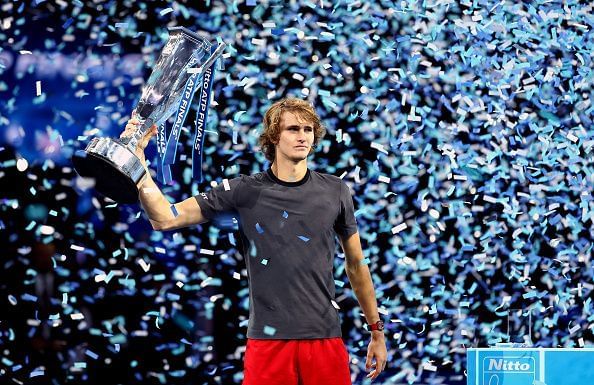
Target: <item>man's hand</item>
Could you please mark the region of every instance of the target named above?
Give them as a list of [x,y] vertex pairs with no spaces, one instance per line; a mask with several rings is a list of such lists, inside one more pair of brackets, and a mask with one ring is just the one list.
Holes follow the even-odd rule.
[[[144,163],[144,151],[149,142],[151,138],[157,134],[157,126],[153,125],[149,131],[138,141],[138,145],[136,150],[136,154]],[[133,116],[128,122],[124,130],[120,136],[120,138],[130,137],[138,129],[140,124],[139,120]]]
[[[372,331],[372,337],[368,347],[366,363],[366,370],[369,371],[373,366],[374,370],[365,377],[371,378],[371,381],[378,377],[380,373],[384,370],[387,360],[387,351],[383,331]],[[371,361],[375,360],[375,362]]]

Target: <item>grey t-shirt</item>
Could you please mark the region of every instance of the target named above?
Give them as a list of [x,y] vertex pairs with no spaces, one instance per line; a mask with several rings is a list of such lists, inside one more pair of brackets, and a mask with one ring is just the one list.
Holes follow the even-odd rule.
[[257,339],[302,339],[342,337],[338,312],[331,302],[335,297],[335,286],[333,272],[333,262],[336,245],[335,234],[349,236],[357,232],[357,224],[354,216],[353,201],[348,187],[340,178],[308,169],[304,179],[294,182],[285,182],[278,179],[270,170],[249,176],[242,175],[196,196],[204,218],[211,219],[221,212],[236,212],[238,217],[241,244],[247,268],[249,287],[249,319],[247,337]]

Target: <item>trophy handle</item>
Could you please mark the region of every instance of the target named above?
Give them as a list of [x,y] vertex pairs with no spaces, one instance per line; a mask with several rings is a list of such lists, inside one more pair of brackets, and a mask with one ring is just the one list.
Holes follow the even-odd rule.
[[200,69],[197,79],[199,79],[203,76],[207,69],[211,67],[216,59],[217,59],[221,56],[223,52],[226,47],[226,43],[222,42],[221,42],[216,49],[204,63],[201,67],[198,67],[199,71]]

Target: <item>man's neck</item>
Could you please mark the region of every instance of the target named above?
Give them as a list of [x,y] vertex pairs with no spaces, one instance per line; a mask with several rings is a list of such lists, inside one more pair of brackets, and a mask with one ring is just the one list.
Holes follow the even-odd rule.
[[295,182],[299,181],[305,177],[307,170],[307,160],[305,159],[297,163],[292,162],[288,160],[276,158],[271,167],[273,174],[279,179],[286,182]]

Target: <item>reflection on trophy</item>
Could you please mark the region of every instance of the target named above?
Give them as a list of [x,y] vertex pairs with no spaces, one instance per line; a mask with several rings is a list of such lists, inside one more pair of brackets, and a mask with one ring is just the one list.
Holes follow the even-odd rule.
[[182,99],[188,81],[193,75],[189,69],[198,67],[196,79],[200,79],[222,53],[226,45],[222,43],[214,50],[211,41],[182,27],[169,28],[170,37],[163,49],[145,86],[133,114],[140,122],[139,128],[132,136],[120,139],[104,138],[93,138],[84,150],[77,150],[72,159],[75,170],[82,176],[95,178],[95,188],[102,194],[119,203],[134,203],[138,201],[138,189],[145,177],[146,171],[135,153],[138,142],[150,129],[155,124],[159,127],[176,111]]

